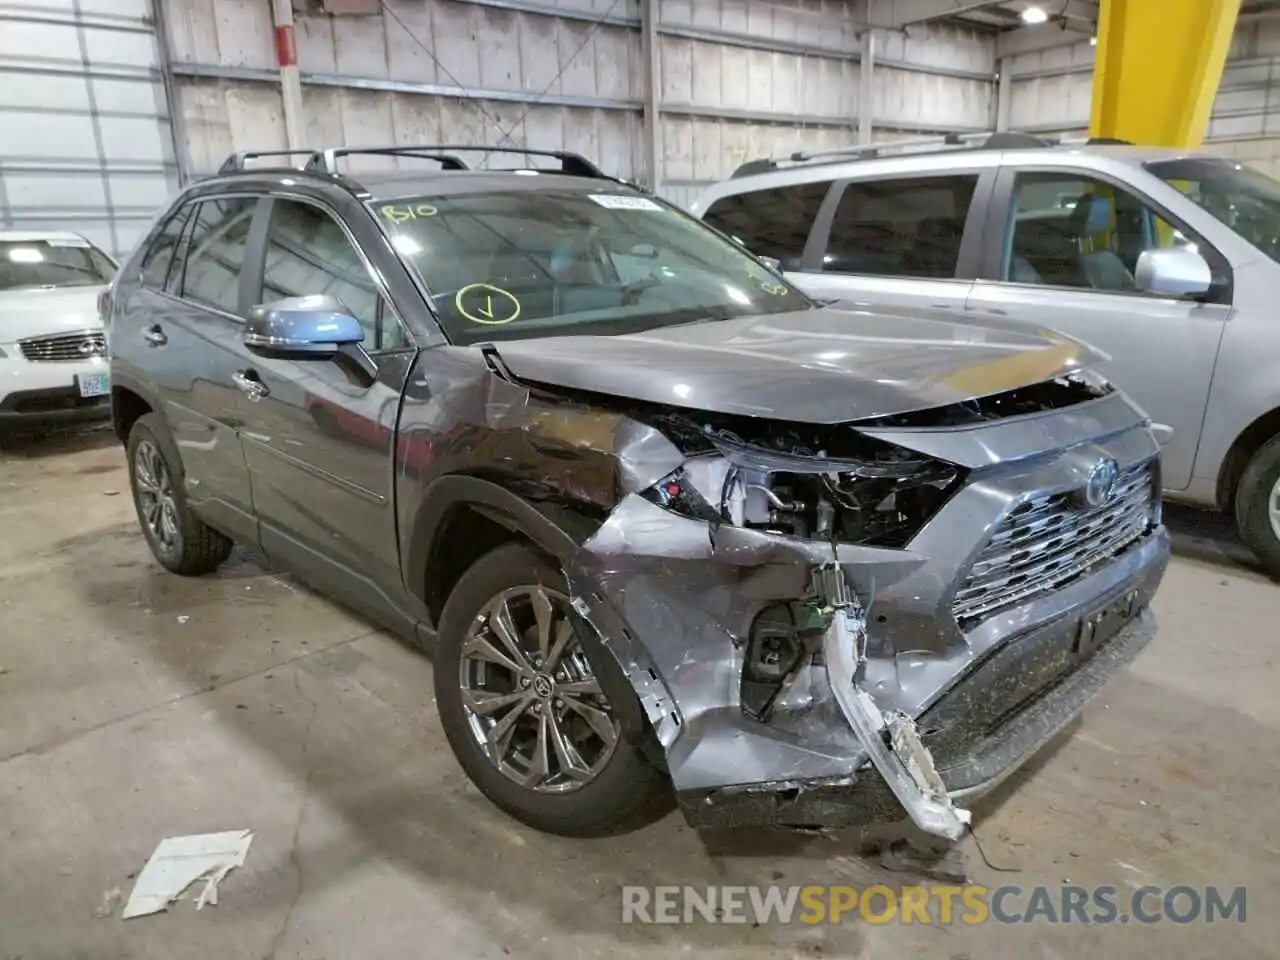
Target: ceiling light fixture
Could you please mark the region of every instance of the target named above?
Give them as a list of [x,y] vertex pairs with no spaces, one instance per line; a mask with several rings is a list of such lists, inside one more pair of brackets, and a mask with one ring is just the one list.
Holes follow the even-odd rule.
[[1048,21],[1048,15],[1043,8],[1036,6],[1029,6],[1022,9],[1020,17],[1023,22],[1030,25],[1042,24]]

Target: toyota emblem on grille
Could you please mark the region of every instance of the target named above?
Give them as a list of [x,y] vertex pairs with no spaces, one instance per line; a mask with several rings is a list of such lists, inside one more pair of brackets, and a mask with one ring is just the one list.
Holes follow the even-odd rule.
[[1110,458],[1104,458],[1097,461],[1090,470],[1084,486],[1080,492],[1084,504],[1089,507],[1100,507],[1112,497],[1119,479],[1119,468],[1117,462]]

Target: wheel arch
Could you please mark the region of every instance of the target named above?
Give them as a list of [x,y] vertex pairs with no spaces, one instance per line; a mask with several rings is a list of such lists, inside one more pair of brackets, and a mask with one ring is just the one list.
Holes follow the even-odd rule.
[[567,506],[531,502],[494,480],[460,473],[439,478],[428,487],[414,520],[405,562],[406,587],[426,606],[433,628],[438,625],[443,606],[457,579],[480,557],[508,541],[523,541],[564,567],[596,525]]
[[1216,501],[1219,509],[1232,511],[1239,484],[1250,461],[1256,452],[1271,439],[1280,434],[1280,406],[1258,417],[1243,430],[1232,443],[1219,471],[1216,493]]

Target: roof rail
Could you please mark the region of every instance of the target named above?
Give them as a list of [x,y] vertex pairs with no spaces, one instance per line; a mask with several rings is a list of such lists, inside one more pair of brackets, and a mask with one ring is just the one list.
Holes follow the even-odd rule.
[[733,179],[780,169],[783,163],[835,162],[846,160],[872,159],[901,152],[926,152],[931,149],[990,149],[997,150],[1039,148],[1057,145],[1058,140],[1024,133],[980,131],[968,133],[950,133],[938,136],[855,145],[814,152],[796,152],[784,158],[764,158],[748,161],[737,168],[732,175]]
[[231,154],[218,168],[218,174],[230,173],[244,170],[248,161],[269,157],[294,156],[314,156],[315,150],[305,149],[298,150],[249,151]]
[[432,144],[355,148],[330,148],[312,152],[305,169],[337,175],[336,163],[340,158],[356,155],[371,155],[405,157],[437,160],[446,170],[463,170],[470,169],[459,159],[444,151],[466,151],[484,153],[486,158],[490,153],[515,154],[531,157],[549,157],[560,161],[562,172],[569,175],[611,180],[602,170],[582,156],[572,152],[478,145],[439,145]]

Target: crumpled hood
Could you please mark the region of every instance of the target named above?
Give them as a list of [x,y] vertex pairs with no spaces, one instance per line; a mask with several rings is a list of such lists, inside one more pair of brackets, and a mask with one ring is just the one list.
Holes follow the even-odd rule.
[[97,297],[105,286],[95,286],[24,289],[0,291],[0,343],[12,343],[32,336],[89,330],[99,330],[102,326],[97,307]]
[[1063,334],[995,320],[958,322],[954,314],[930,309],[899,313],[865,310],[836,305],[805,311],[684,325],[620,336],[572,336],[503,341],[496,348],[508,371],[523,381],[700,410],[811,423],[839,423],[947,405],[1047,380],[1104,361],[1105,356]]

